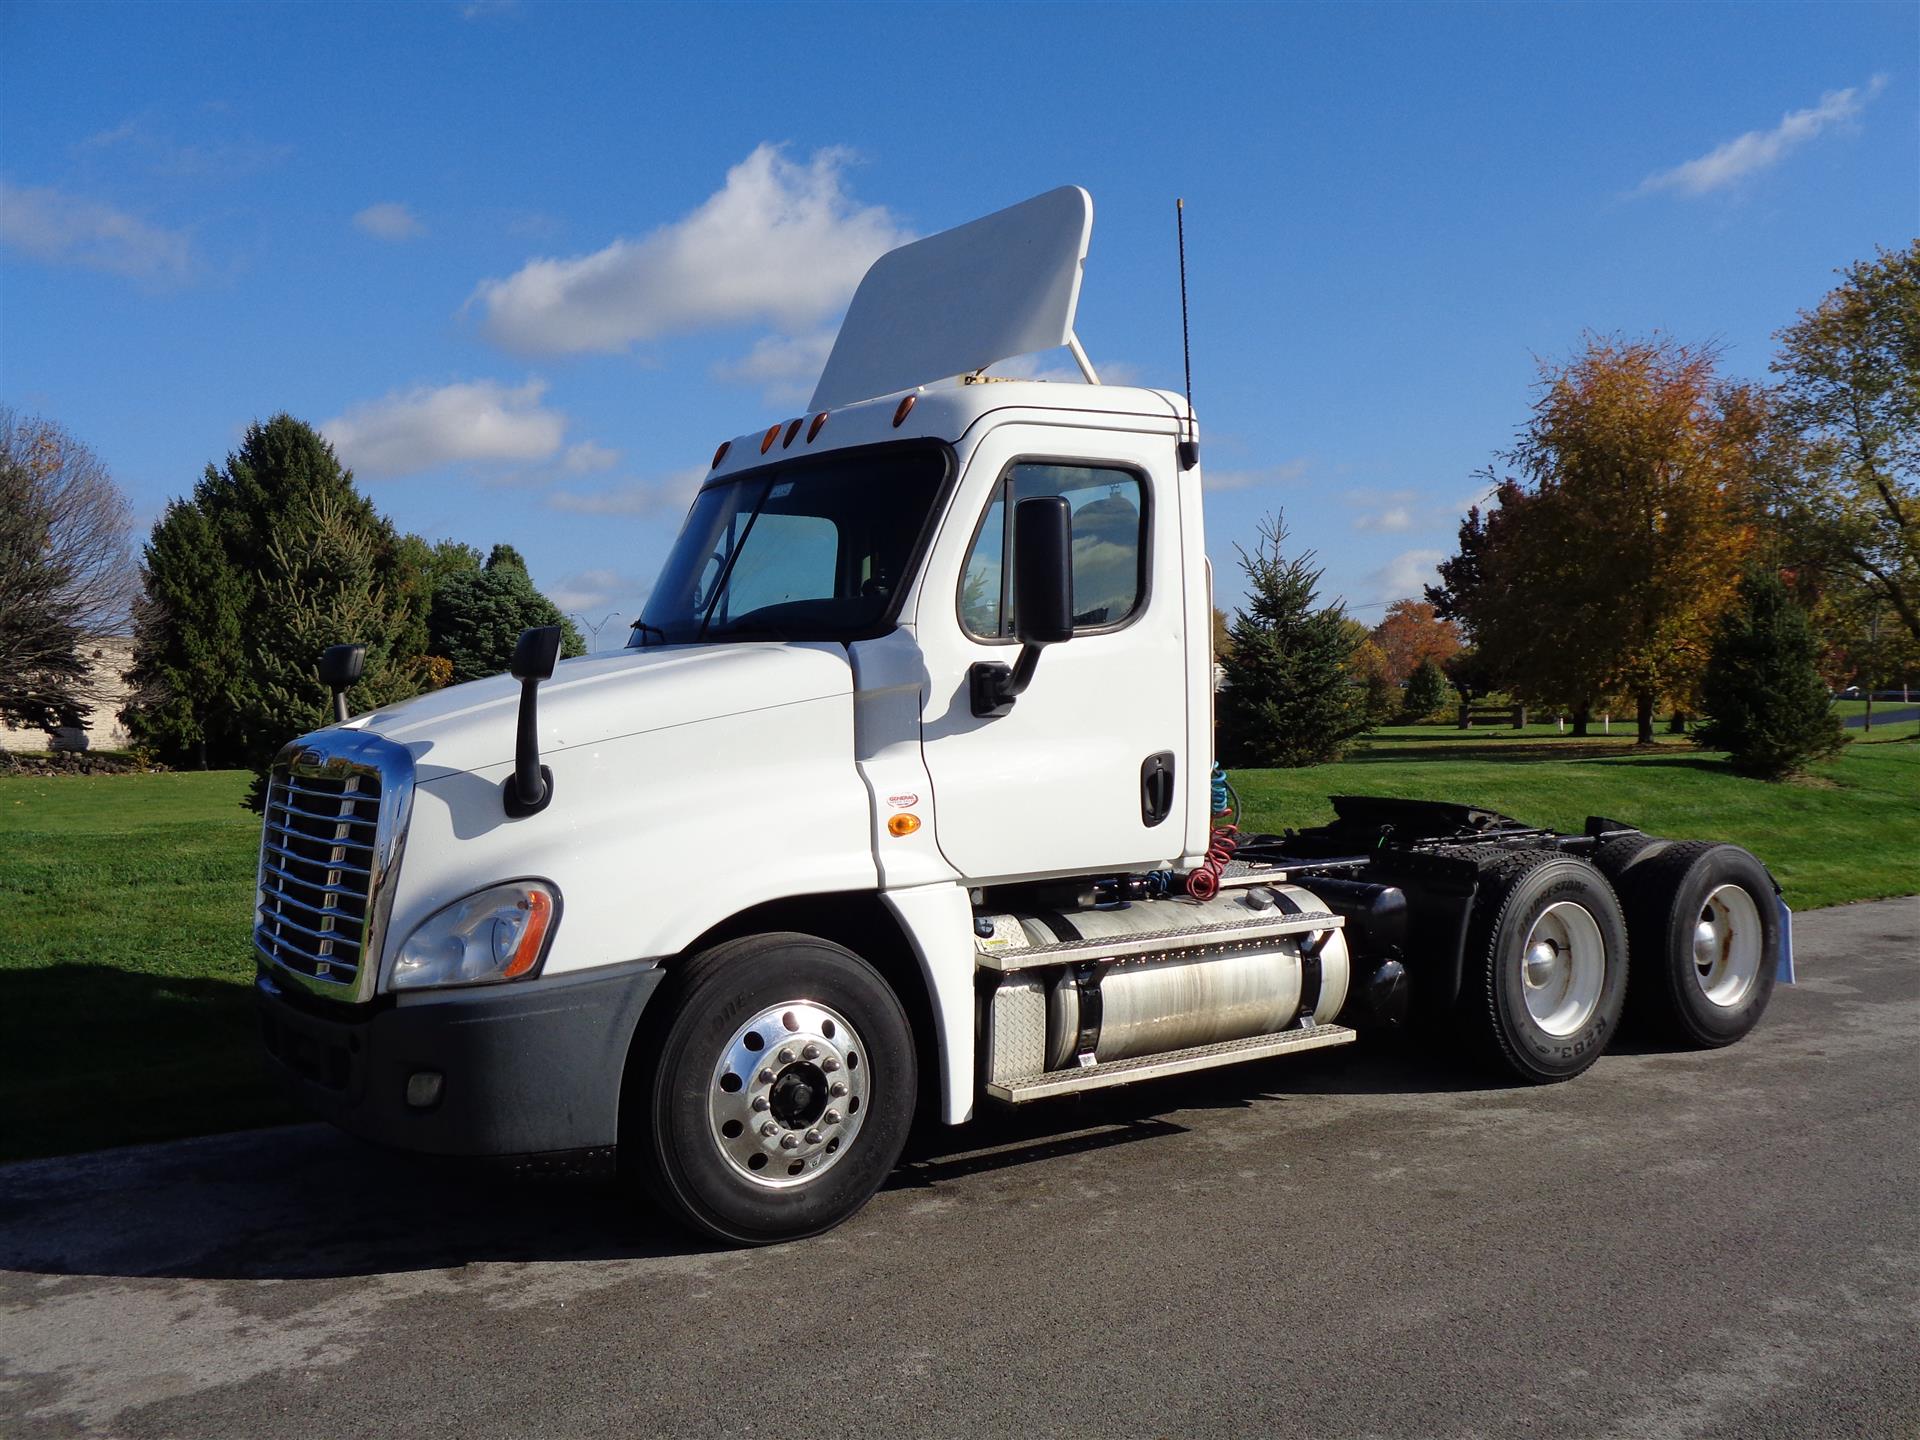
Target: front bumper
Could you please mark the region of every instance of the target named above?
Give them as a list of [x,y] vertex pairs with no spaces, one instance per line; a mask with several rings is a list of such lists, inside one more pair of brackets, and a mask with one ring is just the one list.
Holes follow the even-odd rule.
[[[650,961],[500,986],[430,992],[381,1000],[364,1012],[326,1012],[284,991],[265,971],[256,978],[255,992],[263,1037],[272,1067],[304,1106],[348,1132],[382,1145],[431,1154],[466,1156],[519,1156],[610,1147],[617,1141],[621,1087],[628,1051],[642,1011],[660,984],[662,971]],[[409,1103],[409,1081],[427,1073],[443,1077],[431,1104]]]

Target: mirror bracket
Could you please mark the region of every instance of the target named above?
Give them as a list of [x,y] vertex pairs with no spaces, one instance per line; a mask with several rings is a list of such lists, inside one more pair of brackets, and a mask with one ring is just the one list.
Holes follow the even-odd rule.
[[1036,644],[1027,644],[1022,647],[1013,667],[1001,662],[976,662],[969,667],[968,677],[971,709],[974,717],[993,718],[1009,713],[1016,698],[1025,691],[1032,679],[1042,647]]

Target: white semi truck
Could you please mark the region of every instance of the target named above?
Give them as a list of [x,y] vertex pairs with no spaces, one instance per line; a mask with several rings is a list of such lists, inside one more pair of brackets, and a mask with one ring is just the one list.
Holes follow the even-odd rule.
[[[915,1118],[959,1125],[979,1110],[1346,1043],[1363,1027],[1411,1022],[1449,1032],[1524,1083],[1567,1080],[1589,1067],[1613,1039],[1626,999],[1682,1043],[1722,1046],[1754,1026],[1790,956],[1788,915],[1764,866],[1735,846],[1660,841],[1608,819],[1559,835],[1468,806],[1338,797],[1334,823],[1277,836],[1235,835],[1229,786],[1214,783],[1212,613],[1196,423],[1180,395],[1101,384],[1073,331],[1092,202],[1071,186],[882,256],[858,289],[808,412],[722,443],[625,650],[555,664],[557,630],[523,634],[511,673],[357,716],[288,744],[272,766],[260,855],[256,989],[268,1053],[308,1106],[355,1134],[416,1152],[503,1157],[544,1172],[631,1168],[688,1225],[734,1243],[772,1242],[824,1231],[862,1207],[896,1163]],[[1065,345],[1087,382],[988,381],[988,365]],[[353,675],[329,652],[336,696]]]

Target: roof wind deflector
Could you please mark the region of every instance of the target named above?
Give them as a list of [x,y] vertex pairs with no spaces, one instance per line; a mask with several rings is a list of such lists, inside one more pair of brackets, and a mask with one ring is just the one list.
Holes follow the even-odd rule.
[[1004,359],[1067,346],[1089,383],[1100,383],[1072,329],[1092,227],[1092,197],[1079,186],[1064,186],[982,218],[890,251],[875,261],[857,289],[808,408],[816,412],[977,371]]

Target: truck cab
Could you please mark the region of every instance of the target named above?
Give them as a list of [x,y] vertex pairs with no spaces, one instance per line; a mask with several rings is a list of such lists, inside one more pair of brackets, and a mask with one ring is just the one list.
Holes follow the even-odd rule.
[[[255,930],[261,1024],[272,1061],[308,1105],[350,1131],[401,1149],[503,1158],[528,1171],[634,1170],[676,1217],[723,1240],[756,1244],[825,1230],[861,1206],[895,1162],[912,1123],[965,1123],[978,1108],[1349,1042],[1360,1025],[1450,1013],[1475,984],[1510,1013],[1490,1043],[1524,1079],[1563,1079],[1593,1063],[1622,1014],[1629,920],[1651,933],[1691,906],[1717,925],[1719,999],[1699,1024],[1734,1039],[1757,1019],[1784,943],[1771,882],[1744,851],[1667,874],[1659,842],[1611,821],[1562,837],[1460,807],[1347,808],[1333,828],[1249,844],[1232,831],[1230,790],[1213,780],[1211,610],[1195,417],[1177,393],[1100,384],[1071,330],[1092,219],[1086,192],[1070,187],[884,256],[860,287],[812,407],[721,443],[625,649],[557,664],[530,642],[510,673],[351,718],[288,744],[270,772]],[[1066,343],[1088,383],[991,379],[994,361]],[[1635,869],[1661,878],[1631,917],[1615,888]],[[1487,914],[1525,890],[1526,927]]]

